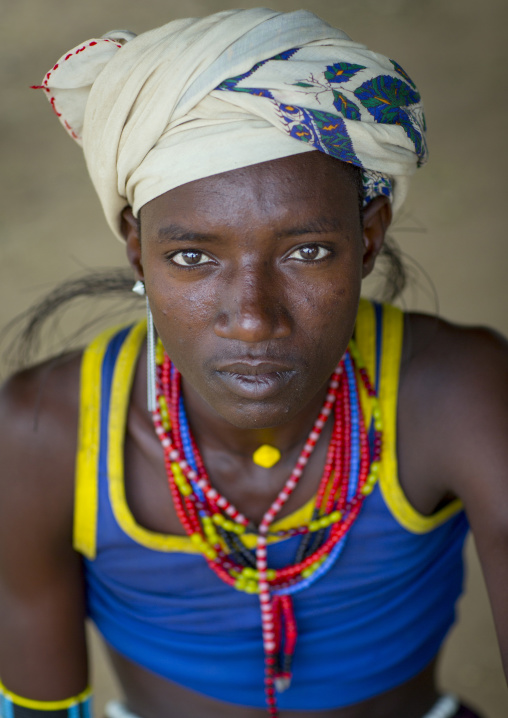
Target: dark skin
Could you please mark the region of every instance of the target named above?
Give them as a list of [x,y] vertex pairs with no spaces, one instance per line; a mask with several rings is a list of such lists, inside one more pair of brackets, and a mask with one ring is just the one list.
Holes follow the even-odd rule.
[[[253,521],[258,523],[286,480],[322,402],[327,379],[343,353],[353,330],[362,278],[371,271],[392,215],[388,203],[380,197],[369,204],[361,225],[355,187],[347,167],[318,153],[308,153],[200,180],[178,188],[148,203],[141,211],[142,239],[130,209],[124,210],[123,225],[129,259],[137,276],[145,281],[159,335],[183,375],[183,388],[189,419],[214,485]],[[81,558],[72,550],[73,480],[78,415],[80,355],[76,353],[15,376],[3,389],[0,406],[2,471],[0,479],[0,674],[5,685],[15,693],[38,700],[59,700],[78,693],[88,684]],[[457,327],[429,316],[409,314],[406,319],[398,408],[399,477],[407,498],[418,511],[428,515],[455,496],[462,499],[474,532],[489,591],[505,666],[508,662],[508,482],[505,469],[508,464],[508,350],[501,339],[485,329]],[[138,524],[162,533],[183,535],[169,496],[161,449],[146,408],[145,355],[137,367],[126,432],[126,486],[128,502]],[[266,715],[265,711],[222,704],[173,684],[111,652],[130,709],[147,718],[197,717],[251,718]],[[436,700],[433,664],[409,682],[365,702],[346,708],[314,713],[325,718],[419,718]],[[288,515],[313,496],[323,470],[329,427],[319,442],[302,481],[280,514]],[[254,449],[267,441],[282,450],[281,462],[268,472],[254,466],[250,458]],[[309,712],[287,711],[285,717],[309,716]]]

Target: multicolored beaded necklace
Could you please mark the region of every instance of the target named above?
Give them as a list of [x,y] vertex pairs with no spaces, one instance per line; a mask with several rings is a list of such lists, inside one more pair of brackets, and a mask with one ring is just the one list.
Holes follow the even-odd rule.
[[[382,423],[378,400],[356,346],[353,341],[331,377],[323,406],[287,482],[257,528],[212,486],[187,420],[181,392],[181,375],[168,358],[159,339],[156,350],[157,380],[157,407],[153,413],[154,428],[162,443],[170,489],[178,517],[187,534],[203,555],[211,569],[225,582],[240,591],[259,595],[265,656],[265,690],[269,716],[278,717],[276,694],[289,687],[291,680],[291,665],[297,637],[297,629],[291,595],[306,588],[329,570],[343,549],[347,532],[358,515],[364,499],[373,489],[379,474],[382,440]],[[328,418],[333,412],[334,425],[321,481],[316,496],[311,520],[308,524],[283,531],[269,531],[273,521],[296,487]],[[267,542],[274,538],[287,538],[302,535],[294,563],[281,569],[269,569],[267,562]],[[358,372],[372,405],[373,430],[368,437],[361,409],[357,381]],[[258,535],[255,551],[249,551],[240,537],[247,531]]]

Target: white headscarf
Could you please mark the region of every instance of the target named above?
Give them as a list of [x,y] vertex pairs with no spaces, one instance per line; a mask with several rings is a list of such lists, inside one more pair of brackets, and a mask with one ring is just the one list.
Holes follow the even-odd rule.
[[167,191],[191,181],[241,167],[316,149],[363,168],[367,197],[389,194],[396,212],[406,197],[408,178],[426,158],[423,111],[417,89],[399,64],[369,50],[307,11],[281,13],[261,8],[221,12],[204,18],[177,20],[138,36],[122,30],[86,42],[65,54],[45,76],[41,86],[67,131],[83,147],[86,162],[110,227],[120,239],[119,216],[126,204],[132,206],[135,216],[144,204]]

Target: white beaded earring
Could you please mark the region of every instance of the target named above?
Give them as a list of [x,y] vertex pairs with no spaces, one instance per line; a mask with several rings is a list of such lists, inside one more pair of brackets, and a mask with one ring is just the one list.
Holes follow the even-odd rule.
[[145,288],[144,282],[140,280],[137,280],[133,286],[131,291],[139,295],[140,296],[145,296],[146,293]]
[[133,292],[141,296],[145,296],[146,300],[147,330],[147,399],[148,411],[153,412],[156,408],[156,373],[155,350],[155,342],[153,318],[144,282],[137,280],[132,289]]

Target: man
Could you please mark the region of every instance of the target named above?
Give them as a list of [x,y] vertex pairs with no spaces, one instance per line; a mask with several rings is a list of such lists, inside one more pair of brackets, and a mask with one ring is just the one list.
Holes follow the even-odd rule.
[[[428,318],[358,304],[361,281],[372,269],[393,212],[403,201],[409,175],[427,158],[420,98],[411,80],[397,63],[372,53],[308,13],[281,14],[254,9],[173,23],[136,38],[124,31],[89,41],[63,56],[41,85],[69,133],[81,144],[111,228],[125,239],[129,260],[148,298],[148,378],[135,365],[145,331],[141,327],[103,335],[80,357],[18,376],[6,387],[4,404],[6,473],[1,531],[4,646],[0,661],[8,711],[87,710],[84,616],[88,611],[107,641],[130,709],[140,715],[261,715],[265,700],[271,715],[299,715],[303,709],[324,716],[471,716],[450,697],[439,701],[433,680],[434,659],[451,621],[461,581],[460,552],[467,525],[456,499],[462,500],[480,546],[504,646],[502,562],[506,529],[500,510],[506,495],[503,458],[506,411],[499,389],[505,370],[505,348],[488,333],[458,329]],[[14,548],[9,539],[19,518],[34,529]],[[43,378],[37,435],[29,429]],[[156,432],[142,398],[147,389]],[[72,469],[78,453],[75,510]],[[153,320],[161,344],[152,352]],[[477,374],[478,365],[489,366],[489,377]]]

